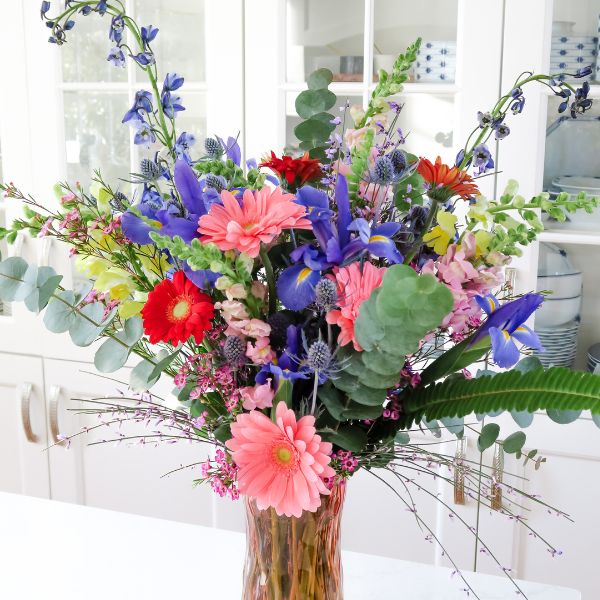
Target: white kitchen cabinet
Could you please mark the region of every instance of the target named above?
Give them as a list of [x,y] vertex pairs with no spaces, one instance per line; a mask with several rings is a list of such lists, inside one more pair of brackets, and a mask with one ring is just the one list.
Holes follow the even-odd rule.
[[[207,456],[206,446],[182,440],[174,444],[167,443],[153,444],[150,437],[145,444],[140,443],[141,438],[91,445],[97,441],[118,439],[120,435],[137,436],[152,435],[153,426],[129,424],[104,426],[76,437],[68,448],[63,445],[54,446],[48,453],[49,467],[53,499],[205,525],[212,525],[212,493],[208,486],[192,486],[192,480],[200,476],[199,466],[182,470],[167,477],[161,477],[171,470],[205,460]],[[100,419],[97,415],[78,414],[77,409],[92,406],[79,400],[127,396],[128,369],[124,369],[106,378],[93,373],[93,366],[85,363],[44,359],[44,367],[49,436],[53,443],[63,435],[70,435],[111,419],[109,414]],[[163,397],[171,390],[167,381],[158,383],[155,393]]]
[[45,450],[47,443],[45,419],[44,384],[42,361],[37,357],[14,355],[0,353],[0,490],[8,492],[19,493],[48,498],[50,494],[50,485],[48,473],[48,454]]

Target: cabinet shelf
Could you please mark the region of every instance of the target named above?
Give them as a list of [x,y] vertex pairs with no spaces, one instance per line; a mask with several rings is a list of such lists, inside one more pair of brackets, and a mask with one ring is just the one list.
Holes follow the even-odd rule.
[[539,235],[539,242],[549,242],[561,244],[570,244],[585,245],[600,246],[600,232],[593,231],[563,230],[546,230]]

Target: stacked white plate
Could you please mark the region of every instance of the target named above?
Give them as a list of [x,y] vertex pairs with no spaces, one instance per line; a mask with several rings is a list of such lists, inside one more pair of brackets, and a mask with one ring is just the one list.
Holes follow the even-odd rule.
[[600,365],[600,343],[596,343],[589,348],[587,354],[587,371],[594,372],[596,368]]
[[544,352],[534,352],[544,367],[557,366],[572,368],[575,360],[577,348],[577,337],[579,326],[579,319],[577,318],[567,323],[553,327],[536,327],[535,330],[545,350]]
[[422,44],[417,56],[417,60],[414,68],[415,78],[417,82],[454,82],[456,69],[456,41],[425,41]]
[[[570,73],[574,73],[578,70],[591,64],[594,69],[598,47],[598,36],[585,36],[568,34],[566,35],[553,35],[550,58],[550,73],[557,73],[563,72]],[[593,73],[587,77],[581,79],[590,79]]]

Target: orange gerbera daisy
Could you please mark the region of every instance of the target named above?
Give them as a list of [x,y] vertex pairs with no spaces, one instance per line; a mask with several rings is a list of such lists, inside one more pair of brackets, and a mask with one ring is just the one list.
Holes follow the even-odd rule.
[[182,270],[174,273],[173,280],[164,279],[149,293],[147,302],[142,310],[144,331],[149,337],[150,343],[169,342],[174,346],[186,341],[193,336],[198,345],[202,340],[205,332],[211,328],[211,320],[214,316],[214,308],[211,298],[206,294],[201,292],[185,275]]
[[235,249],[246,253],[254,259],[259,255],[261,243],[268,244],[284,230],[293,228],[310,229],[312,224],[305,216],[306,208],[294,202],[294,196],[286,193],[280,188],[263,187],[262,189],[254,192],[245,189],[241,203],[227,189],[221,192],[222,205],[215,203],[211,206],[209,213],[200,217],[198,230],[202,236],[201,241],[205,243],[212,242],[222,251]]
[[438,156],[434,164],[426,158],[421,158],[417,168],[418,172],[430,186],[428,193],[429,197],[440,202],[444,202],[455,196],[459,196],[465,200],[472,196],[479,194],[479,191],[471,176],[464,171],[462,171],[455,166],[451,167],[442,163],[441,157]]

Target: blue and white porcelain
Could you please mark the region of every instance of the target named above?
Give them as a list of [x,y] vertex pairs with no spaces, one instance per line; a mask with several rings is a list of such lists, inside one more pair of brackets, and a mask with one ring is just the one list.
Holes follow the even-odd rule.
[[456,69],[456,41],[446,41],[424,40],[421,45],[414,68],[414,72],[415,80],[419,82],[454,82]]

